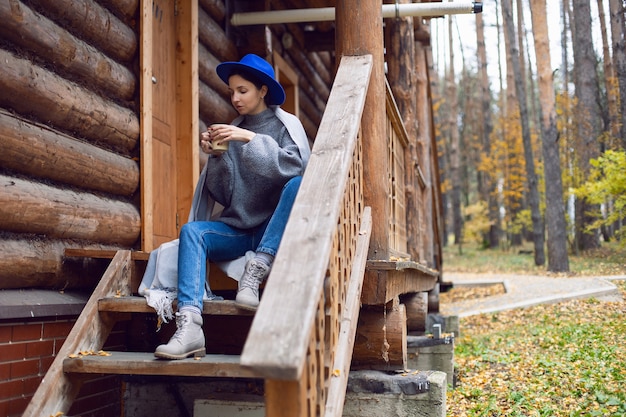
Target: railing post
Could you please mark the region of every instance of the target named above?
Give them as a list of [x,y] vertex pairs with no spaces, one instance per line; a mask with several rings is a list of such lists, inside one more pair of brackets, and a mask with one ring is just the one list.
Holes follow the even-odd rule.
[[386,260],[389,256],[389,244],[388,227],[389,209],[387,203],[389,192],[387,173],[389,172],[387,158],[387,142],[385,138],[386,118],[383,27],[381,3],[375,0],[341,0],[336,2],[336,46],[337,56],[371,54],[373,58],[373,66],[362,119],[367,122],[361,133],[363,147],[364,185],[364,204],[372,208],[373,219],[369,253],[367,258],[377,260]]

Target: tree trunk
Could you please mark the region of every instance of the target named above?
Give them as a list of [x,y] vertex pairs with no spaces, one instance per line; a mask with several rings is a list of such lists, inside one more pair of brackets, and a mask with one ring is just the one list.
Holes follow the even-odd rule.
[[[608,123],[610,133],[612,137],[610,142],[619,137],[620,128],[619,123],[618,83],[615,74],[614,67],[610,52],[611,45],[608,39],[608,30],[604,10],[604,4],[603,0],[597,0],[599,15],[600,28],[602,40],[603,52],[604,76],[607,99],[608,115],[609,118]],[[614,147],[609,143],[609,147]]]
[[520,112],[520,118],[522,126],[522,135],[524,150],[528,189],[528,203],[530,204],[533,227],[534,256],[536,265],[542,265],[545,263],[544,242],[544,226],[539,207],[539,197],[537,175],[535,169],[534,158],[532,148],[531,137],[526,102],[526,95],[524,89],[523,81],[520,74],[520,61],[521,57],[514,39],[514,32],[513,19],[510,0],[503,0],[502,4],[506,30],[509,34],[510,42],[510,54],[513,71],[515,75],[515,84]]
[[613,62],[619,88],[619,101],[620,107],[619,111],[621,115],[621,137],[622,147],[626,150],[626,36],[625,13],[625,7],[622,0],[609,0],[611,29],[612,38]]
[[556,109],[553,77],[550,53],[546,9],[546,0],[531,0],[531,13],[537,63],[537,71],[539,82],[539,95],[542,118],[542,145],[544,164],[546,207],[548,270],[552,272],[569,272],[569,265],[567,249],[567,227],[565,217],[558,137],[556,121]]
[[450,59],[447,80],[447,94],[449,102],[449,117],[448,121],[450,130],[450,174],[452,187],[451,198],[452,206],[453,228],[455,243],[460,249],[463,242],[463,220],[461,210],[461,187],[460,164],[460,142],[459,131],[457,126],[458,106],[454,61],[454,46],[452,33],[453,21],[453,16],[448,16],[449,27],[448,25]]
[[[481,92],[480,97],[482,110],[480,116],[482,120],[480,133],[483,155],[491,155],[491,135],[493,128],[492,124],[491,101],[491,92],[489,86],[489,79],[487,71],[487,62],[484,32],[484,27],[483,14],[479,12],[476,16],[477,44],[477,50],[478,68]],[[495,248],[499,246],[500,228],[500,218],[497,199],[496,179],[491,172],[482,172],[480,184],[481,189],[480,191],[482,199],[488,203],[488,217],[490,222],[490,226],[487,238],[489,248]]]
[[[578,128],[575,148],[578,154],[579,168],[582,178],[588,178],[590,170],[590,160],[598,157],[600,148],[599,144],[601,113],[599,106],[599,97],[598,78],[596,66],[596,58],[590,33],[592,33],[590,7],[590,0],[573,0],[574,24],[573,36],[574,52],[574,78],[577,101],[576,117]],[[576,209],[576,224],[577,242],[580,249],[585,250],[599,247],[599,234],[597,230],[589,232],[585,229],[595,220],[592,213],[598,211],[598,207],[582,200],[577,200]]]

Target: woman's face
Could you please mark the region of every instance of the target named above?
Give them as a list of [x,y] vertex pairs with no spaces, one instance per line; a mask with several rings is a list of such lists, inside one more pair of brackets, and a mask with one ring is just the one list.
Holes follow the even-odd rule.
[[229,89],[231,97],[231,102],[240,115],[244,115],[248,114],[253,115],[260,113],[267,108],[263,97],[267,94],[267,86],[263,85],[259,90],[255,85],[255,84],[243,78],[241,75],[236,74],[229,77]]

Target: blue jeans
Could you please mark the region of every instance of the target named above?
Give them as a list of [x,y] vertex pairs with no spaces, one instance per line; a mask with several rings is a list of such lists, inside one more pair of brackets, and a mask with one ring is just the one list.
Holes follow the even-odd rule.
[[272,216],[262,224],[250,229],[238,229],[225,224],[219,221],[200,221],[190,222],[183,225],[180,233],[178,263],[178,308],[185,306],[194,306],[202,310],[205,284],[207,277],[207,260],[218,262],[232,260],[244,255],[248,251],[264,252],[275,257],[294,201],[301,182],[302,176],[291,178],[283,188],[279,202]]

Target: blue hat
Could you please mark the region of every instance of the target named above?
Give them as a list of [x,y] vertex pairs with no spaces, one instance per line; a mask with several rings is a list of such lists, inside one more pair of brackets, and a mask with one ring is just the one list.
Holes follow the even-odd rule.
[[238,62],[225,62],[220,64],[216,67],[216,71],[219,77],[227,84],[230,76],[233,71],[237,69],[242,69],[253,74],[260,80],[262,84],[268,86],[268,103],[271,105],[281,105],[285,100],[285,92],[283,88],[275,79],[275,74],[271,65],[264,59],[254,54],[247,54]]

